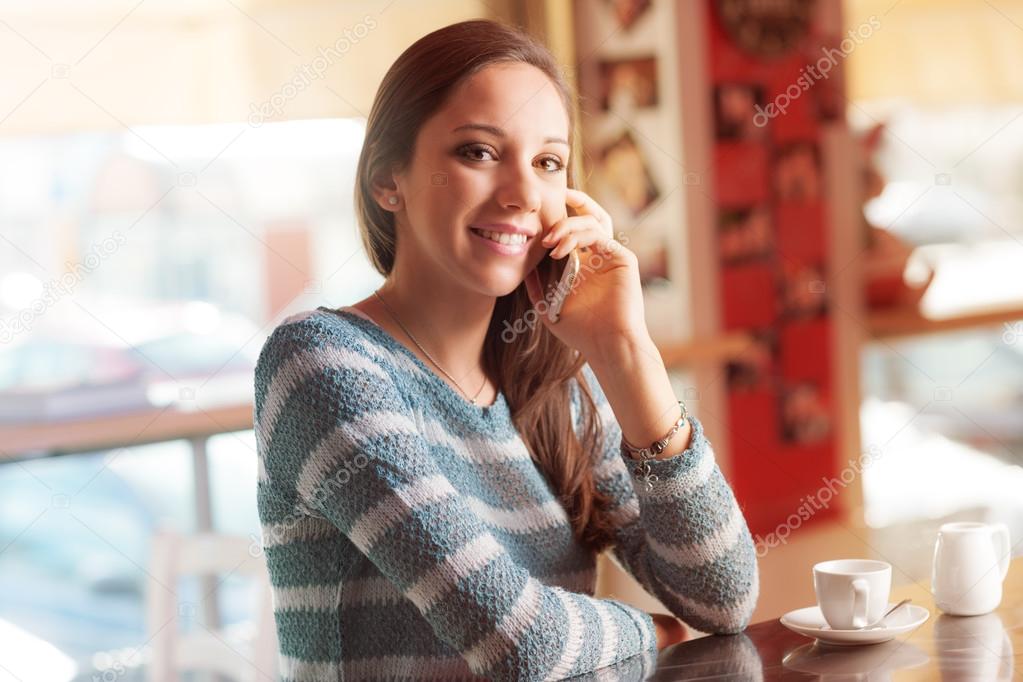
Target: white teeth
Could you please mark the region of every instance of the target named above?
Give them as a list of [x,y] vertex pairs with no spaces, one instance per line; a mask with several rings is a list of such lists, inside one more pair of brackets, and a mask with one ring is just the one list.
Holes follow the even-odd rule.
[[520,234],[511,234],[494,232],[473,228],[474,232],[486,238],[499,243],[509,245],[520,245],[525,243],[528,239],[526,235]]

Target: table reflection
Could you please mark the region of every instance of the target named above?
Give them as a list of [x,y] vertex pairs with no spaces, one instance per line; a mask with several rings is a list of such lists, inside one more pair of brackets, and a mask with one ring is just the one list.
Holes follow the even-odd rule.
[[591,672],[569,678],[573,682],[602,682],[606,681],[641,682],[650,678],[657,665],[657,655],[652,649],[648,651],[625,659],[614,665],[601,668]]
[[967,617],[953,616],[942,614],[936,621],[934,628],[934,639],[938,651],[939,667],[942,682],[992,681],[999,682],[1012,679],[1014,670],[1012,642],[1000,616],[995,612],[983,615]]
[[792,651],[783,659],[782,664],[786,669],[818,675],[819,679],[834,681],[891,682],[893,671],[924,666],[930,658],[918,647],[908,643],[891,640],[883,643],[852,647],[815,642],[806,644]]
[[665,649],[658,658],[656,670],[649,680],[711,679],[726,679],[756,682],[764,679],[762,661],[757,647],[745,633],[732,635],[712,635],[677,644]]

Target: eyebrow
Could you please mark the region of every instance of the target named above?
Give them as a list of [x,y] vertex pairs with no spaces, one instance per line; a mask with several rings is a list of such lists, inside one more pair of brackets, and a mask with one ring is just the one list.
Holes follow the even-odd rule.
[[[502,138],[506,136],[504,131],[500,128],[490,125],[474,123],[467,123],[454,128],[452,132],[458,132],[464,130],[478,130],[489,133],[497,137]],[[570,146],[568,142],[564,138],[556,137],[545,137],[543,143],[559,143],[566,146]]]

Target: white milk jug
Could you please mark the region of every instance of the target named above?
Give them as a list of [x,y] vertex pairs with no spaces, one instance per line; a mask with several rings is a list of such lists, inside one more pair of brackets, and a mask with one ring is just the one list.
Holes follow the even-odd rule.
[[970,616],[988,613],[998,607],[1002,597],[1002,583],[1007,573],[1010,560],[1010,538],[1008,528],[1004,523],[991,524],[967,522],[944,523],[939,530],[934,552],[932,571],[932,589],[937,607],[943,612],[951,615]]

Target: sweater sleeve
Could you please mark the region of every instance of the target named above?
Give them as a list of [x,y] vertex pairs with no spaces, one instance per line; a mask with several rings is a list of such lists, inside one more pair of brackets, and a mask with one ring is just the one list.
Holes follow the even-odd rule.
[[633,459],[620,450],[622,431],[590,366],[584,364],[584,374],[596,404],[605,435],[595,466],[597,487],[615,498],[614,516],[619,533],[609,556],[675,615],[702,633],[721,634],[741,632],[749,623],[759,594],[759,575],[754,544],[743,513],[716,462],[712,447],[704,434],[700,420],[691,416],[692,433],[689,448],[675,456],[650,463],[650,471],[657,477],[649,491]]
[[[298,379],[275,382],[290,387],[288,395],[273,398],[280,416],[266,475],[277,484],[291,490],[304,512],[330,521],[414,604],[438,638],[460,653],[474,674],[497,680],[535,680],[558,679],[591,672],[656,649],[656,633],[651,615],[620,601],[596,598],[541,583],[513,559],[438,465],[434,449],[445,449],[443,438],[424,429],[424,423],[404,397],[392,377],[352,350],[304,351],[318,366]],[[280,428],[286,428],[287,442],[281,443]]]

